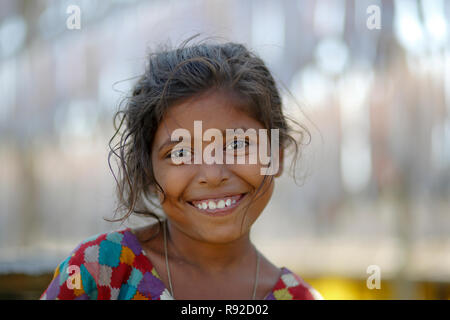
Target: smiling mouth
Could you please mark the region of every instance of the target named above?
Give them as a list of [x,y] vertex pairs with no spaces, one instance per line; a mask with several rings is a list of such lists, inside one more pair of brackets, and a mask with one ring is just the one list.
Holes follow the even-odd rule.
[[233,209],[240,205],[243,198],[249,193],[244,193],[236,195],[225,197],[218,199],[209,199],[198,201],[188,201],[187,203],[202,213],[211,215],[220,216],[224,215],[229,214],[233,211]]

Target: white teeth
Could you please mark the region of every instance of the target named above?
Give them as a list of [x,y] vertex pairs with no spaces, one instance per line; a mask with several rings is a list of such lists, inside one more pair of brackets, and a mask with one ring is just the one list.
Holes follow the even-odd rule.
[[218,205],[217,203],[217,208],[224,208],[225,206],[225,201],[223,200],[219,200]]
[[222,209],[226,207],[228,207],[237,202],[235,199],[231,199],[229,198],[225,200],[223,199],[217,201],[209,200],[199,203],[195,205],[198,209],[203,210],[209,209],[211,210],[218,209]]
[[210,208],[211,210],[216,209],[216,203],[213,201],[209,201],[208,206],[209,210]]

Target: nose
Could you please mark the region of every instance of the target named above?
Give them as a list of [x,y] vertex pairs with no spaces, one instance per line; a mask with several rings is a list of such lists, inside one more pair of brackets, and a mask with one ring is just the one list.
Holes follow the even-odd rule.
[[228,168],[227,168],[225,164],[218,164],[214,163],[212,164],[202,164],[198,165],[198,170],[196,178],[197,182],[203,185],[218,186],[226,181],[230,179],[230,172]]

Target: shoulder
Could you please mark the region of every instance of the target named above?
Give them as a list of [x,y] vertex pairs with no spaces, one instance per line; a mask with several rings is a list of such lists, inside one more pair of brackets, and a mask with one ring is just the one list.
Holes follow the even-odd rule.
[[99,234],[86,239],[77,246],[72,252],[70,261],[71,263],[89,265],[102,265],[113,268],[119,266],[121,262],[128,262],[127,258],[133,254],[138,256],[141,250],[138,242],[128,228],[127,229]]
[[53,279],[46,291],[42,295],[40,299],[133,299],[138,293],[137,288],[146,273],[151,272],[153,268],[150,262],[144,255],[141,247],[135,235],[128,229],[98,234],[82,241],[63,262],[59,264],[55,271]]
[[277,283],[270,294],[266,299],[277,300],[322,300],[323,298],[318,291],[311,286],[298,275],[287,268],[282,266],[281,271],[281,275]]

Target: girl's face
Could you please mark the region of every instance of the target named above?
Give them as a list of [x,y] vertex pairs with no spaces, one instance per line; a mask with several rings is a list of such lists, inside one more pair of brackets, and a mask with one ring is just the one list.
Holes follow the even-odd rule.
[[[206,164],[203,158],[201,164],[194,164],[193,156],[190,164],[176,164],[171,157],[171,149],[179,157],[184,157],[183,152],[190,151],[194,154],[194,141],[202,145],[203,151],[212,141],[202,141],[202,136],[198,137],[194,136],[194,121],[202,120],[202,135],[207,129],[214,128],[224,132],[228,129],[242,128],[244,132],[251,127],[257,131],[264,128],[262,124],[242,111],[241,101],[234,95],[223,91],[210,91],[204,94],[185,100],[172,106],[160,124],[152,146],[152,154],[153,170],[156,180],[165,192],[165,199],[161,204],[164,211],[171,222],[177,229],[193,239],[211,243],[227,243],[237,239],[249,232],[250,228],[266,206],[272,195],[274,184],[271,176],[266,176],[266,180],[245,214],[247,207],[263,181],[264,177],[259,171],[263,166],[258,158],[257,164],[249,164],[249,157],[247,152],[245,164],[228,164],[225,160],[225,153],[234,152],[247,147],[243,143],[227,141],[225,133],[223,136],[224,164]],[[209,199],[221,194],[230,195],[246,194],[231,214],[220,216],[209,215],[192,204],[192,200]],[[183,151],[177,153],[179,140],[169,145],[164,144],[171,139],[172,132],[180,127],[190,132],[190,146],[183,144]],[[159,193],[160,200],[163,201],[163,195]],[[238,141],[246,139],[237,137]]]

